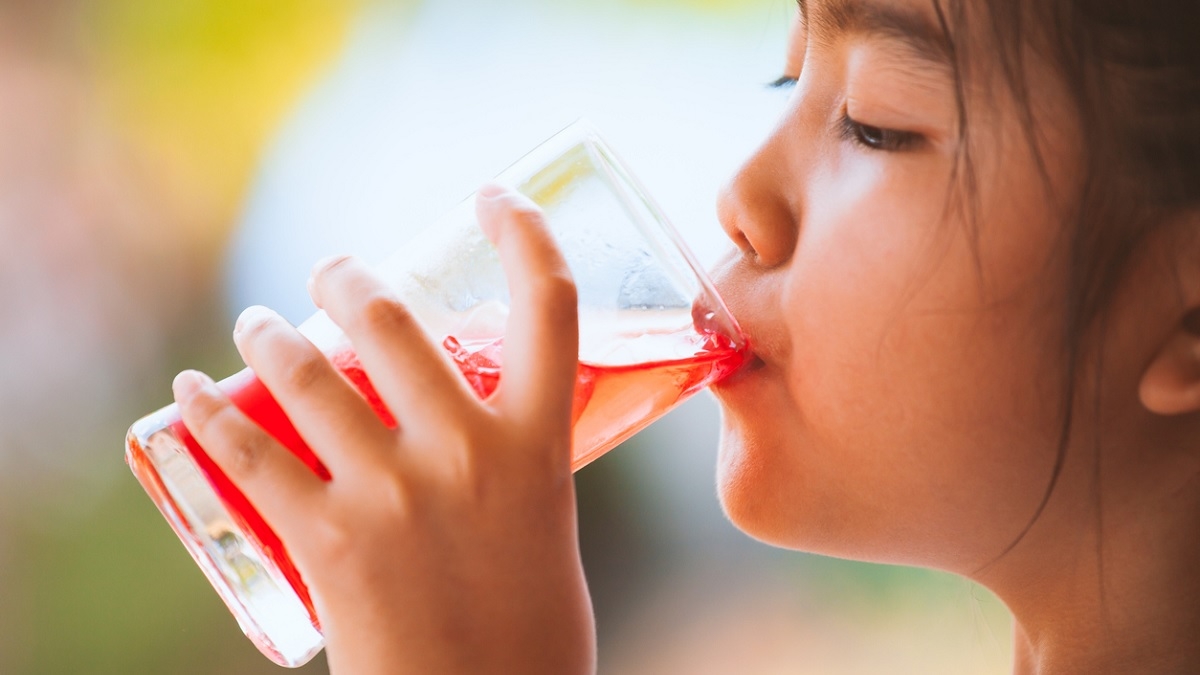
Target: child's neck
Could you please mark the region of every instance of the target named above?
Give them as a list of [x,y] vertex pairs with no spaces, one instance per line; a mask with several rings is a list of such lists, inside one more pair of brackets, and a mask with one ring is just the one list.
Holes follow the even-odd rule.
[[[1064,466],[1064,483],[1059,486],[1043,514],[1016,548],[980,579],[1007,602],[1015,617],[1015,671],[1018,675],[1134,673],[1200,673],[1200,575],[1195,571],[1200,555],[1200,455],[1171,440],[1104,448],[1105,459],[1142,458],[1117,467],[1105,461],[1100,471],[1073,472]],[[1090,461],[1097,455],[1078,451],[1066,463]]]

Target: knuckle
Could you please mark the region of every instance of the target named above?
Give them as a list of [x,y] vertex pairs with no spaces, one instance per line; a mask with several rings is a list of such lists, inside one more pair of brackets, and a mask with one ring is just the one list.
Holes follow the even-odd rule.
[[396,472],[387,471],[381,473],[381,479],[373,492],[382,504],[386,505],[387,512],[396,520],[401,520],[408,517],[412,514],[414,505],[413,498],[413,491],[407,480]]
[[440,431],[438,444],[445,448],[446,465],[458,473],[470,468],[472,457],[472,453],[488,445],[489,435],[485,430],[478,428],[478,424],[465,423],[448,426]]
[[414,318],[406,306],[395,298],[387,294],[374,294],[363,301],[361,312],[361,320],[367,327],[386,329],[413,323]]
[[230,448],[230,468],[235,475],[243,477],[252,475],[261,469],[266,453],[262,439],[252,435],[243,435],[232,442]]
[[342,524],[342,519],[336,518],[323,517],[315,519],[312,523],[311,537],[319,542],[320,548],[331,551],[343,551],[349,548],[349,544],[352,540],[351,532]]
[[304,540],[311,549],[319,552],[314,563],[330,565],[330,569],[337,570],[344,573],[353,562],[355,545],[355,532],[346,526],[343,520],[329,515],[313,519],[309,524]]
[[569,312],[574,313],[578,302],[578,293],[577,288],[568,271],[564,269],[541,276],[535,282],[533,291],[538,300],[556,312]]
[[324,356],[317,354],[308,354],[296,360],[287,373],[287,382],[293,389],[302,390],[308,389],[320,382],[326,373],[328,366]]

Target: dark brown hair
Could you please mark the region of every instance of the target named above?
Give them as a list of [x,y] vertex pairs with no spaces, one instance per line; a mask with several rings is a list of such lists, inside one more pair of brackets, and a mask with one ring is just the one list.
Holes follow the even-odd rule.
[[[958,112],[962,139],[956,170],[966,203],[970,204],[976,188],[971,160],[964,78],[973,70],[963,49],[955,47],[955,36],[970,36],[969,18],[978,34],[980,24],[998,55],[1002,74],[1022,112],[1024,130],[1048,185],[1047,173],[1038,151],[1039,131],[1033,123],[1032,105],[1039,94],[1026,82],[1026,59],[1030,53],[1046,57],[1057,70],[1076,111],[1083,143],[1081,196],[1067,223],[1070,240],[1069,282],[1062,334],[1065,372],[1064,415],[1056,462],[1045,493],[1028,525],[1001,557],[1020,541],[1045,508],[1059,476],[1071,437],[1082,360],[1102,355],[1105,313],[1130,257],[1147,235],[1173,215],[1200,206],[1200,15],[1200,3],[1191,0],[988,0],[968,8],[963,0],[932,0],[942,29],[952,48],[959,102]],[[1095,371],[1095,405],[1098,411],[1101,373]]]

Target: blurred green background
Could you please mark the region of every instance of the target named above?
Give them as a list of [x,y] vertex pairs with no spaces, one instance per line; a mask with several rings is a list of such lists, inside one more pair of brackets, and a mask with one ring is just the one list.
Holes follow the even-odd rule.
[[[558,123],[557,115],[594,114],[617,128],[617,141],[670,211],[687,215],[698,250],[717,250],[723,244],[709,214],[716,182],[766,129],[783,99],[760,86],[773,78],[792,5],[782,0],[664,0],[597,3],[513,0],[510,43],[494,37],[503,6],[452,0],[169,0],[5,0],[0,6],[0,305],[5,320],[0,329],[0,674],[279,672],[251,646],[121,461],[123,431],[135,418],[168,402],[170,377],[185,366],[223,375],[241,367],[228,338],[232,313],[248,301],[293,302],[292,296],[272,296],[263,275],[303,295],[303,281],[288,266],[312,264],[306,242],[352,236],[341,228],[408,212],[418,219],[440,212]],[[697,400],[578,475],[582,544],[598,615],[602,673],[1004,673],[1010,668],[1009,615],[988,592],[963,580],[925,571],[851,563],[768,549],[736,533],[722,518],[711,486],[717,424],[713,402]],[[557,58],[541,33],[570,30],[587,37],[583,62],[599,65],[567,77],[534,73],[504,84],[527,106],[558,95],[543,117],[458,97],[487,87],[455,33],[486,35],[500,52],[523,44],[520,69]],[[427,109],[441,105],[464,112],[436,128],[394,101]],[[369,116],[345,117],[347,101],[382,114],[373,141],[339,134],[371,127]],[[336,182],[349,166],[380,179],[372,194]],[[680,56],[679,70],[604,82],[604,72],[637,72]],[[692,154],[716,165],[711,177],[679,178]],[[405,134],[468,138],[465,149],[440,141],[430,150]],[[400,236],[363,226],[354,236],[365,242]],[[323,208],[345,220],[336,227],[313,216]],[[670,114],[705,109],[688,124]],[[301,672],[326,672],[322,656]],[[431,185],[414,184],[410,173],[427,174]]]

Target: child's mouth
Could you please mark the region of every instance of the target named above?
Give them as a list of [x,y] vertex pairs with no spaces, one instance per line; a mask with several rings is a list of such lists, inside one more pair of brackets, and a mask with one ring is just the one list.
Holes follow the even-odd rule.
[[751,351],[746,354],[746,359],[738,369],[729,375],[715,382],[711,386],[712,389],[717,390],[731,386],[735,386],[744,381],[748,378],[753,377],[756,372],[766,367],[767,363]]

